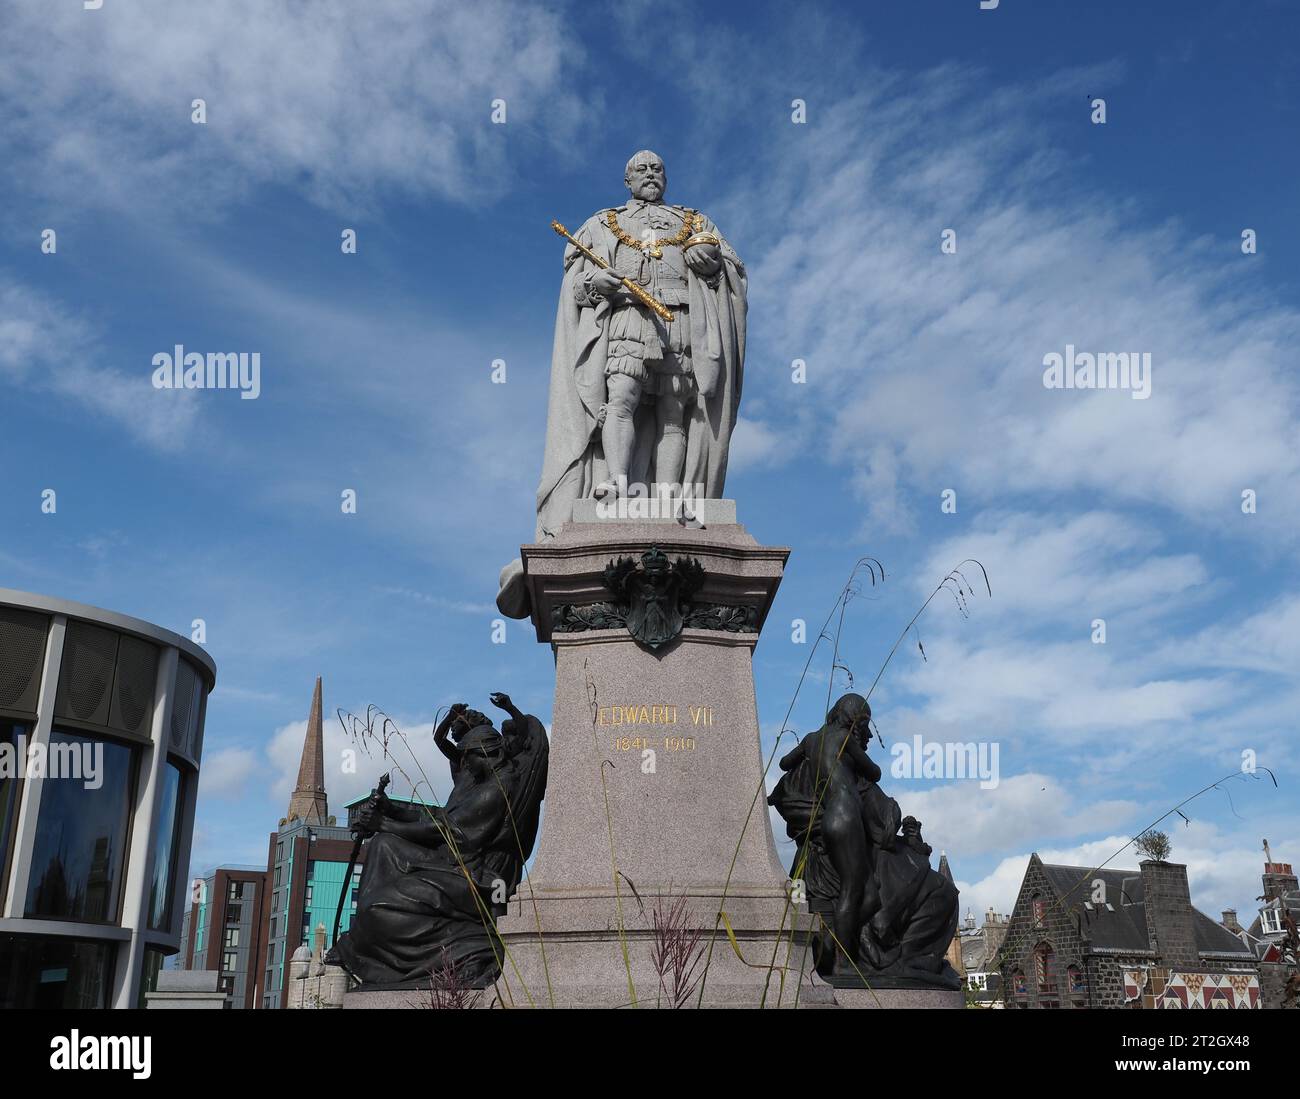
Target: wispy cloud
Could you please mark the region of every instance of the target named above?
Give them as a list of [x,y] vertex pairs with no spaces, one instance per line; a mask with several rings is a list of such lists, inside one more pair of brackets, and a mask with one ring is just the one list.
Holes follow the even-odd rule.
[[193,392],[155,391],[147,366],[130,373],[105,363],[107,353],[93,324],[54,297],[22,286],[0,270],[0,377],[15,387],[36,394],[49,394],[104,418],[148,446],[169,452],[183,446],[194,429],[198,408]]
[[[1300,411],[1300,387],[1290,366],[1300,327],[1297,310],[1261,296],[1255,278],[1270,260],[1240,254],[1236,235],[1209,241],[1166,219],[1155,224],[1121,194],[1103,200],[1071,179],[1072,161],[1053,141],[1045,116],[1099,73],[1080,71],[992,91],[976,71],[947,66],[893,84],[889,91],[837,96],[823,88],[817,124],[777,133],[765,203],[742,191],[733,205],[768,228],[766,250],[750,257],[754,345],[778,360],[806,359],[809,383],[793,386],[782,369],[757,375],[748,415],[800,424],[807,443],[837,441],[823,452],[850,468],[875,520],[899,529],[950,486],[972,507],[1006,502],[1009,495],[1090,493],[1119,504],[1148,506],[1238,538],[1293,537],[1300,528],[1300,498],[1288,489],[1300,473],[1293,428]],[[1042,358],[1069,345],[1085,351],[1150,352],[1153,358],[1151,399],[1134,401],[1126,392],[1045,389]],[[1243,516],[1239,505],[1245,488],[1269,503],[1255,516]],[[957,232],[957,254],[940,254],[944,229]]]
[[[265,183],[292,186],[330,208],[365,206],[381,193],[439,196],[467,203],[486,202],[509,186],[514,158],[562,138],[578,125],[585,105],[569,82],[581,56],[554,13],[511,0],[488,0],[472,5],[380,0],[367,4],[362,27],[349,0],[323,0],[309,5],[273,0],[234,0],[214,5],[179,5],[163,0],[112,1],[90,13],[80,5],[7,5],[0,51],[0,102],[7,101],[6,158],[17,182],[40,178],[57,190],[44,197],[73,210],[96,204],[137,209],[144,198],[155,211],[183,208],[188,217],[203,217]],[[195,126],[190,118],[193,99],[206,101],[207,124]],[[492,103],[506,101],[507,126],[491,125]]]

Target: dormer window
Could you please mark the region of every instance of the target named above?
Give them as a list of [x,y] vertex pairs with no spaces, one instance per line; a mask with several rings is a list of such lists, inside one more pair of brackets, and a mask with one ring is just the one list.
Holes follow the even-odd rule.
[[1282,930],[1282,916],[1280,908],[1265,908],[1260,911],[1262,932],[1266,934],[1280,934]]

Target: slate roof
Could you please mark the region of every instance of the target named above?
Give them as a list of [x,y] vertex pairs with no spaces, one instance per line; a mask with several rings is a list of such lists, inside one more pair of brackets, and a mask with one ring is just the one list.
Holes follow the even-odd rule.
[[1211,918],[1193,907],[1193,927],[1198,953],[1233,953],[1253,955],[1252,951],[1233,933]]
[[[1084,933],[1090,940],[1093,951],[1147,951],[1151,949],[1145,914],[1143,881],[1140,872],[1126,869],[1099,869],[1043,863],[1043,871],[1064,907],[1079,919]],[[1198,952],[1233,953],[1250,956],[1251,952],[1237,936],[1203,913],[1193,907],[1193,928]],[[1092,903],[1093,883],[1098,878],[1105,882],[1105,897],[1109,905]]]
[[[1084,934],[1090,939],[1093,949],[1145,951],[1150,949],[1145,920],[1141,875],[1131,870],[1103,869],[1043,863],[1043,871],[1065,908],[1080,920]],[[1098,878],[1105,882],[1105,896],[1110,905],[1092,903],[1093,883]]]

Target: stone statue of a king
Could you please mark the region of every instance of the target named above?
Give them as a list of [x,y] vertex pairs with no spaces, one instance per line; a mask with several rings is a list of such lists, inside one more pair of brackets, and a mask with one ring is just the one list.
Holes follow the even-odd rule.
[[[600,211],[585,222],[573,237],[608,265],[604,269],[571,243],[567,248],[555,329],[544,464],[537,496],[537,541],[555,537],[578,499],[608,499],[636,492],[715,498],[722,496],[731,433],[735,425],[742,384],[746,318],[746,277],[743,264],[709,218],[695,209],[665,203],[666,173],[662,158],[650,151],[640,151],[626,165],[625,181],[632,197],[624,205]],[[624,278],[637,284],[671,312],[671,321],[662,318],[627,291]]]

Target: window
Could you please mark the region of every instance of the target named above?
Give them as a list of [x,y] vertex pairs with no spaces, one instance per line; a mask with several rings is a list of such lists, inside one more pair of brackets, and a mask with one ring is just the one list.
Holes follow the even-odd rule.
[[1040,894],[1037,893],[1033,895],[1031,903],[1032,911],[1032,917],[1035,925],[1041,926],[1046,916],[1046,903]]
[[231,881],[228,885],[228,901],[237,901],[242,900],[242,883],[235,881]]
[[284,846],[283,841],[278,841],[276,847],[275,863],[279,863],[282,862],[284,857]]
[[276,927],[277,921],[275,917],[271,917],[269,924],[269,938],[274,939],[276,936]]
[[242,904],[228,904],[226,910],[226,922],[229,924],[236,924],[242,921]]
[[1013,994],[1017,997],[1023,999],[1027,994],[1027,986],[1024,971],[1018,968],[1013,972],[1012,979]]
[[1282,932],[1282,916],[1280,908],[1266,908],[1261,910],[1261,927],[1264,934],[1278,934]]
[[225,932],[225,937],[224,944],[226,948],[237,948],[240,944],[240,928],[236,927],[228,927]]
[[143,1009],[147,1007],[146,995],[150,992],[156,991],[158,975],[162,970],[165,959],[163,951],[152,948],[145,948],[142,967],[142,976],[136,1008]]
[[151,875],[148,916],[148,927],[152,930],[165,930],[170,927],[173,914],[175,871],[175,855],[178,847],[181,822],[180,812],[183,778],[181,771],[169,762],[164,766],[162,780],[163,787],[159,813],[158,840]]
[[[0,875],[0,901],[4,898],[4,884],[7,874],[3,874],[10,842],[11,829],[16,812],[19,781],[17,767],[9,768],[0,768]],[[14,760],[17,764],[16,752],[20,737],[27,737],[30,733],[29,726],[0,718],[0,751],[15,753]]]
[[1071,997],[1081,1001],[1086,995],[1086,982],[1083,971],[1079,966],[1073,964],[1067,967],[1067,982]]
[[113,959],[117,952],[117,944],[51,936],[0,934],[0,1009],[102,1009],[108,1007],[111,992]]
[[1056,980],[1054,952],[1049,943],[1044,942],[1037,945],[1034,950],[1034,959],[1037,991],[1041,994],[1051,994],[1056,992]]
[[238,967],[238,953],[234,951],[224,952],[222,968],[223,974],[227,974],[234,973]]
[[274,887],[278,888],[281,883],[281,868],[277,865],[274,871]]
[[967,986],[970,990],[983,992],[987,991],[987,974],[983,973],[972,973],[967,975]]
[[310,907],[312,903],[313,890],[313,886],[310,879],[305,887],[304,904],[306,907]]
[[117,921],[138,752],[119,743],[56,729],[50,735],[48,770],[89,775],[94,767],[96,785],[71,778],[44,782],[34,844],[25,912],[26,916],[109,923]]

